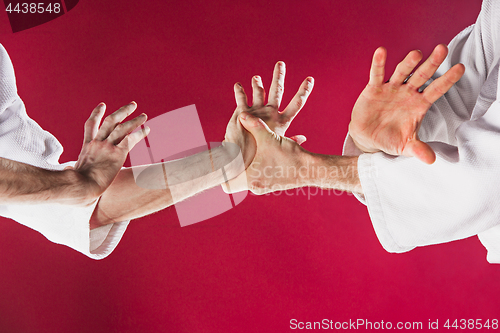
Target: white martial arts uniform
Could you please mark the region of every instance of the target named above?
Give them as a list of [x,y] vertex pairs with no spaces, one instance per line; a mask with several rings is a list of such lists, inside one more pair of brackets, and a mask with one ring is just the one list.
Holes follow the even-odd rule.
[[[129,221],[122,222],[95,229],[90,231],[89,220],[97,203],[87,207],[80,207],[56,204],[18,205],[0,205],[0,215],[12,219],[41,233],[52,242],[66,245],[94,259],[102,259],[111,253],[117,245],[126,229]],[[74,165],[75,161],[60,165],[58,160],[64,149],[54,136],[44,130],[34,121],[27,116],[24,104],[17,93],[14,71],[10,58],[4,48],[0,44],[0,157],[18,161],[38,167],[51,170],[61,170],[68,165]]]
[[383,153],[361,154],[348,135],[344,147],[344,155],[359,155],[358,168],[364,196],[360,198],[367,206],[376,234],[384,248],[390,252],[405,252],[419,246],[446,242],[477,235],[488,251],[487,260],[491,263],[500,263],[500,105],[498,83],[500,56],[500,0],[484,1],[476,24],[467,28],[454,38],[449,45],[449,55],[433,77],[434,79],[442,75],[456,63],[463,63],[466,69],[464,77],[431,107],[423,121],[419,134],[422,141],[428,142],[437,155],[435,164],[427,165],[415,158],[389,156]]

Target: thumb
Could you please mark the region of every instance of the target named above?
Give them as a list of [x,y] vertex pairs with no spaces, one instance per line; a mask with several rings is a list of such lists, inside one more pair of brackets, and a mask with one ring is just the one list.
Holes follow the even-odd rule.
[[300,145],[306,141],[307,140],[305,136],[303,135],[296,135],[289,138],[294,141],[298,144]]
[[427,164],[431,164],[435,162],[436,156],[434,152],[431,147],[427,144],[419,140],[413,140],[408,142],[403,151],[403,155],[406,156],[415,157],[423,162]]
[[240,121],[244,128],[250,132],[254,137],[257,142],[258,142],[264,139],[268,136],[273,133],[269,128],[265,122],[259,118],[252,115],[246,112],[242,112],[239,117]]

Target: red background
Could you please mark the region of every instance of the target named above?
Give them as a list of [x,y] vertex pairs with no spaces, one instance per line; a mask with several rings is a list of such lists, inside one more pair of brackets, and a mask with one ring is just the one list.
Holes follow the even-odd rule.
[[[486,251],[476,238],[422,248],[400,255],[385,253],[375,236],[365,207],[349,194],[307,197],[307,193],[290,196],[250,196],[234,209],[212,219],[181,229],[173,208],[132,222],[116,250],[106,259],[96,262],[66,247],[50,243],[40,234],[4,218],[0,224],[0,332],[288,332],[292,317],[302,321],[365,319],[372,321],[422,321],[425,328],[429,320],[464,319],[499,319],[499,267],[486,263]],[[475,21],[481,5],[479,0],[375,1],[328,0],[279,2],[261,1],[176,1],[82,0],[72,11],[44,25],[12,34],[5,13],[0,14],[0,37],[15,66],[19,92],[31,116],[59,139],[66,149],[60,161],[77,159],[83,135],[83,124],[93,107],[104,100],[110,111],[134,99],[149,118],[195,103],[208,141],[220,141],[234,107],[232,84],[240,80],[249,92],[251,76],[259,73],[268,87],[275,62],[282,59],[287,65],[285,102],[289,101],[302,80],[310,74],[317,80],[312,96],[287,134],[306,134],[305,148],[319,153],[340,154],[354,101],[366,83],[371,56],[376,47],[384,45],[389,51],[388,69],[392,69],[407,52],[418,47],[427,56],[437,43],[448,43],[454,35]]]

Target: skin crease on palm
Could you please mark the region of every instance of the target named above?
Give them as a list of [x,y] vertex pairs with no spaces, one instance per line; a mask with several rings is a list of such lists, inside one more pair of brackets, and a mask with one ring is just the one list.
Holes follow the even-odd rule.
[[349,133],[357,147],[364,152],[371,153],[381,151],[391,155],[413,156],[428,164],[432,164],[436,158],[435,154],[429,145],[419,140],[417,133],[424,117],[432,104],[453,86],[464,74],[465,68],[462,64],[456,64],[443,75],[435,80],[420,93],[419,88],[429,80],[447,56],[448,51],[445,45],[439,44],[434,50],[427,60],[412,73],[417,65],[422,59],[422,53],[417,50],[411,51],[397,67],[394,73],[388,81],[384,82],[387,51],[382,46],[375,51],[371,67],[369,82],[357,100],[353,109],[351,121],[349,125]]

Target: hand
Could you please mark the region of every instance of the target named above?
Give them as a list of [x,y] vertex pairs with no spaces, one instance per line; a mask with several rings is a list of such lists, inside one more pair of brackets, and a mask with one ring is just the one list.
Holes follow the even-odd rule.
[[237,190],[245,189],[250,190],[255,194],[263,194],[275,191],[280,191],[308,185],[308,174],[302,176],[302,170],[301,166],[307,165],[307,152],[296,141],[279,135],[270,129],[268,125],[261,119],[246,112],[242,112],[239,117],[241,123],[247,131],[251,133],[252,137],[256,140],[257,146],[256,154],[251,164],[243,175],[247,176],[243,179],[235,178],[235,185],[239,187]]
[[[285,63],[280,61],[275,66],[267,104],[265,104],[265,91],[260,77],[255,75],[252,79],[253,101],[252,107],[248,105],[247,98],[243,88],[240,83],[236,83],[234,87],[236,102],[237,106],[227,126],[225,137],[225,141],[238,144],[242,151],[245,167],[248,167],[254,158],[256,151],[256,144],[255,140],[250,133],[243,128],[238,118],[242,112],[246,112],[263,120],[271,131],[275,132],[279,136],[284,136],[286,131],[294,118],[299,112],[305,104],[314,84],[314,79],[311,77],[306,78],[301,85],[298,91],[287,107],[283,111],[279,111],[280,106],[284,90],[285,68]],[[307,139],[302,135],[298,135],[290,138],[301,145]]]
[[122,107],[111,115],[107,116],[99,129],[100,123],[106,108],[104,103],[100,103],[93,111],[91,115],[85,124],[84,133],[84,141],[82,149],[78,159],[73,169],[80,177],[84,191],[84,202],[88,204],[94,202],[111,184],[122,167],[128,153],[133,147],[149,133],[148,127],[141,131],[132,132],[146,121],[147,117],[143,114],[129,121],[122,123],[122,121],[132,113],[137,107],[137,103],[133,102]]
[[279,191],[308,186],[318,187],[359,193],[363,194],[357,170],[358,157],[325,155],[311,153],[302,148],[298,143],[288,138],[281,136],[270,130],[264,121],[243,111],[239,118],[244,128],[250,132],[257,142],[257,152],[254,159],[245,172],[233,180],[232,187],[228,188],[227,183],[223,185],[223,189],[229,193],[244,190],[250,190],[255,194],[265,194],[270,192]]
[[374,54],[370,72],[370,81],[359,97],[353,109],[351,121],[349,125],[349,132],[357,147],[365,152],[373,152],[382,151],[388,154],[395,155],[413,156],[426,163],[431,164],[435,161],[435,154],[429,145],[419,140],[417,133],[424,117],[430,106],[453,86],[461,78],[466,68],[461,64],[455,65],[442,76],[435,80],[420,93],[419,88],[428,81],[445,59],[448,51],[446,45],[438,45],[426,61],[409,77],[415,67],[422,59],[421,51],[411,51],[401,63],[399,63],[389,81],[384,83],[384,69],[387,53],[383,47],[378,48]]

